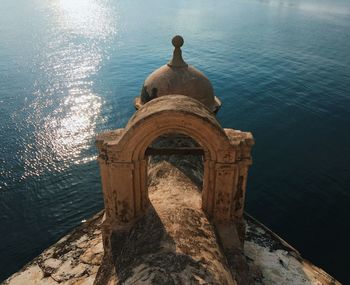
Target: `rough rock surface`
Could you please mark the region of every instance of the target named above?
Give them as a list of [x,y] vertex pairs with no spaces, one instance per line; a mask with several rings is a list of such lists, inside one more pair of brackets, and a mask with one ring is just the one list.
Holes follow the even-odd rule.
[[[72,233],[67,235],[28,264],[1,284],[6,285],[71,284],[93,284],[98,268],[102,260],[102,251],[95,254],[89,255],[95,264],[89,262],[88,268],[78,270],[74,264],[81,264],[80,258],[90,249],[90,245],[93,244],[98,247],[102,248],[101,234],[99,227],[103,213],[101,212],[77,229]],[[321,269],[302,258],[298,252],[258,222],[250,217],[246,215],[247,232],[245,244],[244,253],[248,257],[251,272],[254,273],[255,279],[253,284],[276,285],[284,284],[289,285],[336,285],[341,284]],[[58,271],[61,277],[56,280],[53,274],[57,277]],[[72,264],[66,269],[64,264]],[[43,260],[46,265],[43,267]],[[92,235],[86,233],[95,233]],[[75,271],[71,269],[75,267]],[[78,241],[82,238],[83,241]]]
[[93,284],[96,277],[99,284],[236,284],[236,280],[241,284],[308,284],[316,285],[341,284],[321,269],[304,260],[297,251],[280,238],[249,215],[245,216],[247,228],[244,250],[241,256],[248,264],[249,279],[237,275],[237,268],[232,268],[228,255],[218,241],[214,229],[201,209],[201,197],[200,188],[202,171],[198,158],[190,157],[183,159],[171,157],[164,161],[162,157],[157,157],[149,166],[149,196],[153,206],[145,216],[124,236],[124,240],[115,240],[115,258],[103,257],[102,239],[100,227],[103,213],[98,214],[49,248],[18,272],[5,281],[3,285],[60,284]]
[[57,243],[50,247],[19,271],[6,280],[3,284],[27,285],[37,285],[42,284],[55,285],[59,284],[66,285],[75,284],[86,285],[93,284],[97,272],[101,263],[103,252],[102,239],[100,226],[102,220],[103,212],[100,212],[72,232],[61,239]]
[[244,253],[248,260],[251,273],[255,276],[255,284],[289,284],[302,285],[306,284],[319,285],[341,285],[338,281],[323,270],[301,257],[300,253],[281,238],[249,215],[245,213],[246,226],[246,237],[244,247]]

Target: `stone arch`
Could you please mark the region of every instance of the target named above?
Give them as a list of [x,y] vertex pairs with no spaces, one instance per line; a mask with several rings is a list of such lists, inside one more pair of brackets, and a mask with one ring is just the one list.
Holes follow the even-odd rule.
[[129,121],[118,143],[118,147],[113,150],[120,151],[120,160],[130,161],[140,159],[148,145],[156,138],[165,133],[172,131],[185,134],[194,139],[202,146],[206,153],[207,158],[221,162],[233,162],[234,158],[231,155],[232,146],[226,134],[210,110],[196,100],[186,96],[180,95],[169,95],[153,100],[139,110],[134,115]]
[[[237,219],[242,219],[243,209],[237,209],[237,205],[243,206],[242,201],[235,203],[235,199],[244,199],[244,197],[236,197],[239,190],[242,175],[246,176],[245,171],[240,171],[250,160],[250,147],[252,143],[251,134],[232,130],[223,130],[211,111],[198,101],[189,97],[181,95],[169,95],[152,100],[139,109],[129,121],[126,127],[100,136],[96,141],[100,152],[99,156],[105,204],[106,212],[106,222],[112,231],[124,225],[130,225],[147,210],[149,203],[147,188],[147,162],[145,158],[145,152],[147,148],[155,139],[164,134],[173,132],[184,134],[192,138],[200,144],[204,151],[204,171],[202,197],[202,207],[209,217],[213,219],[215,223],[223,223]],[[249,154],[244,160],[244,153]]]

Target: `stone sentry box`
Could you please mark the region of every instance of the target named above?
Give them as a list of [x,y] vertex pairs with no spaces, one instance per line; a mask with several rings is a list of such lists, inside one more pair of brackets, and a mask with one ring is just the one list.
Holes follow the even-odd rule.
[[[103,236],[105,252],[109,252],[111,245],[110,240],[112,235],[128,231],[137,220],[145,214],[150,205],[147,186],[147,167],[149,146],[158,138],[165,134],[175,133],[188,136],[194,140],[200,145],[204,158],[204,172],[202,192],[202,208],[208,217],[214,224],[225,245],[226,236],[235,236],[234,245],[242,248],[243,244],[245,231],[243,218],[244,202],[248,169],[251,164],[251,148],[254,143],[251,133],[222,128],[215,116],[221,106],[221,100],[215,96],[211,82],[203,73],[183,60],[181,47],[184,43],[182,36],[176,36],[171,40],[174,47],[173,56],[170,61],[150,74],[146,79],[142,87],[141,95],[135,98],[134,105],[137,110],[131,118],[125,128],[100,134],[97,139],[105,209],[103,228]],[[228,244],[232,244],[230,237]]]
[[251,163],[251,148],[254,142],[251,133],[222,128],[211,111],[199,101],[184,95],[170,95],[155,99],[142,106],[132,117],[125,128],[100,134],[97,139],[100,166],[105,207],[105,215],[103,225],[103,232],[105,251],[110,247],[110,234],[128,229],[145,213],[150,205],[147,188],[147,159],[145,152],[154,140],[164,134],[175,133],[187,135],[196,141],[204,151],[204,171],[202,195],[202,207],[209,218],[216,226],[229,225],[235,225],[240,241],[244,242],[243,210],[248,168]]

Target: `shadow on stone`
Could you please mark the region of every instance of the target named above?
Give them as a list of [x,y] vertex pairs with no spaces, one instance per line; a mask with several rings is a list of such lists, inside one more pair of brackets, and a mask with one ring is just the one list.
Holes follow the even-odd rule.
[[[196,260],[192,258],[190,252],[201,245],[194,245],[188,250],[187,255],[183,253],[183,246],[178,249],[176,243],[168,233],[163,222],[152,205],[146,214],[134,224],[130,231],[117,234],[112,234],[111,240],[112,252],[113,257],[105,257],[104,263],[105,269],[100,269],[99,275],[94,284],[105,284],[112,281],[112,284],[183,284],[183,282],[189,282],[185,284],[202,284],[202,280],[210,284],[232,284],[227,276],[213,276],[209,268],[214,269],[204,260]],[[189,235],[185,230],[183,234],[179,233],[182,237]],[[183,214],[187,215],[189,214],[186,210]]]

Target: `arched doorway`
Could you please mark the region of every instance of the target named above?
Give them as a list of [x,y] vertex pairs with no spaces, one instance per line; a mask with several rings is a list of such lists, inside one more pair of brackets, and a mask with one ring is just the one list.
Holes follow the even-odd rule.
[[148,156],[148,186],[156,184],[159,179],[164,179],[164,176],[168,176],[172,174],[168,171],[180,173],[180,176],[185,176],[191,184],[201,192],[203,188],[203,180],[204,168],[203,164],[204,160],[204,151],[200,144],[188,136],[176,133],[169,133],[157,138],[146,150],[145,155]]
[[252,134],[229,129],[223,129],[214,116],[206,107],[196,100],[182,95],[172,95],[162,97],[151,101],[138,110],[130,120],[125,128],[103,134],[98,137],[97,141],[106,213],[105,218],[105,225],[106,231],[115,231],[124,226],[128,227],[148,209],[149,203],[147,188],[147,151],[154,140],[168,133],[178,133],[190,137],[200,145],[204,155],[204,170],[202,196],[202,207],[205,212],[214,222],[219,224],[242,220],[243,213],[244,193],[248,167],[251,163],[250,150],[253,143]]

